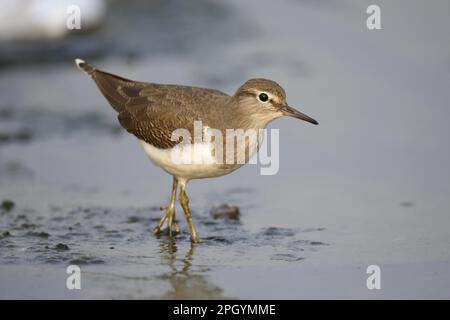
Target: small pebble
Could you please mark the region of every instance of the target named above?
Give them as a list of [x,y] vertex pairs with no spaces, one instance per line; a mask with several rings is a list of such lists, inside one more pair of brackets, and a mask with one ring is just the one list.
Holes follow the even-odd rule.
[[7,200],[3,200],[0,206],[0,207],[3,211],[8,212],[14,209],[15,205],[15,203],[11,200],[9,200],[5,199]]
[[0,234],[0,239],[6,238],[12,235],[11,234],[9,231],[4,231],[4,232]]
[[240,211],[238,207],[236,206],[230,206],[226,204],[224,204],[219,206],[211,208],[210,213],[214,219],[224,219],[235,220],[239,220],[240,215]]
[[68,245],[62,243],[58,243],[55,247],[56,250],[65,251],[66,251],[70,250],[69,246],[66,246]]

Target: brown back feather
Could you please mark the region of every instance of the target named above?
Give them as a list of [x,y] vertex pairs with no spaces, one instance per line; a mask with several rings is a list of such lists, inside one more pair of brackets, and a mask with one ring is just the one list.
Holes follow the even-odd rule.
[[[166,85],[133,81],[95,68],[82,61],[78,66],[92,77],[100,90],[110,104],[118,113],[118,119],[122,127],[140,139],[158,148],[165,149],[173,147],[181,141],[171,141],[172,131],[181,128],[188,129],[193,137],[193,123],[197,120],[201,120],[205,110],[215,106],[225,105],[229,98],[226,94],[217,90],[183,86]],[[209,124],[212,127],[221,125],[221,118],[211,120],[217,124]]]

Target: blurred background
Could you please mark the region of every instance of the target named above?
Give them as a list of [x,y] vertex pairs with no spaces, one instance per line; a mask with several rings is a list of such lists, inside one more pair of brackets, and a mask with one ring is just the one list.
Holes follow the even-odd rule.
[[[444,0],[351,1],[347,0],[220,1],[216,0],[183,1],[53,0],[0,0],[0,298],[289,298],[450,298],[450,151],[446,140],[450,135],[450,44],[448,40],[450,3]],[[188,192],[203,243],[192,248],[186,231],[175,240],[153,237],[151,230],[161,214],[157,208],[168,203],[171,177],[150,163],[134,137],[121,130],[114,113],[91,80],[74,66],[73,58],[81,58],[99,68],[135,80],[215,88],[231,94],[248,78],[261,77],[275,80],[286,89],[289,104],[320,121],[317,127],[291,119],[279,119],[269,126],[280,129],[280,171],[274,176],[260,176],[258,166],[250,165],[222,178],[190,182]],[[77,292],[65,289],[65,268],[70,264],[82,265],[83,289]],[[218,221],[211,216],[210,209],[223,203],[239,206],[240,221]],[[366,268],[374,263],[382,270],[382,290],[366,289]],[[366,8],[372,4],[380,5],[382,30],[368,30]],[[78,5],[81,13],[81,30],[69,30],[66,25],[69,5]]]

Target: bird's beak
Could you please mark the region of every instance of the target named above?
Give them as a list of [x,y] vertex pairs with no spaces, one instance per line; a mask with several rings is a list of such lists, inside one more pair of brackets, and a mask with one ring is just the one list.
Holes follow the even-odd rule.
[[293,108],[287,105],[281,108],[282,112],[284,115],[292,117],[306,121],[316,125],[318,125],[318,122],[314,119]]

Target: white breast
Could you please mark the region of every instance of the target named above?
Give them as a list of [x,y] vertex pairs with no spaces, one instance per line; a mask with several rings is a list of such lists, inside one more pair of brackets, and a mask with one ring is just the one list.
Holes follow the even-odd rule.
[[215,159],[211,154],[212,147],[211,144],[203,143],[190,145],[178,146],[168,149],[160,149],[149,144],[144,141],[140,140],[140,142],[151,161],[172,175],[185,180],[204,178],[220,176],[228,173],[233,170],[225,170],[221,164],[217,164]]
[[[244,164],[234,164],[231,166],[224,166],[223,162],[218,162],[213,155],[214,145],[206,142],[190,144],[181,144],[169,149],[160,149],[142,140],[139,140],[145,151],[154,164],[155,164],[170,174],[180,179],[186,180],[215,177],[227,174],[242,166]],[[249,151],[251,157],[258,149],[258,144],[262,143],[263,135],[259,132],[257,141],[250,142]]]

